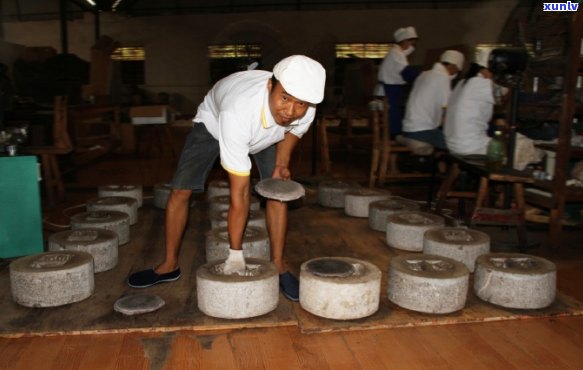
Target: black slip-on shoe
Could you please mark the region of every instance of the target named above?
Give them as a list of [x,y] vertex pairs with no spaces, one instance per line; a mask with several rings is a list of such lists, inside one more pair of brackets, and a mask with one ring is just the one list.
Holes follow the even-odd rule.
[[181,274],[180,268],[179,268],[171,272],[162,274],[157,274],[153,269],[149,269],[137,272],[130,275],[128,279],[128,286],[135,288],[146,288],[160,283],[176,281],[180,278]]
[[295,302],[299,301],[299,282],[297,278],[289,272],[286,272],[279,275],[279,284],[282,292],[285,297],[290,300]]

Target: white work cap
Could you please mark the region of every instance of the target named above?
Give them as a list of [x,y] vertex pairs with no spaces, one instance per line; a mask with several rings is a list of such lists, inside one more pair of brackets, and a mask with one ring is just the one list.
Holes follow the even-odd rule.
[[313,104],[318,104],[323,100],[326,74],[325,70],[320,63],[308,57],[301,55],[295,55],[285,58],[275,65],[273,69],[273,73],[275,77],[282,85],[286,92],[298,99]]
[[475,58],[475,63],[485,68],[488,68],[488,62],[490,54],[493,49],[491,48],[482,48],[478,50],[477,50]]
[[418,36],[414,27],[410,26],[411,27],[406,27],[397,29],[394,33],[394,38],[396,42],[400,42],[404,40],[410,39],[414,39],[418,38]]
[[441,56],[440,61],[456,65],[459,71],[460,69],[460,72],[463,68],[464,60],[464,56],[461,52],[454,50],[446,50]]

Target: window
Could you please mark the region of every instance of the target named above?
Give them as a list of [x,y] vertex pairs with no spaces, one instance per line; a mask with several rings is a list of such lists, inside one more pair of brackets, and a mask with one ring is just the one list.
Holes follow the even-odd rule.
[[126,46],[117,48],[111,55],[111,59],[115,61],[119,61],[121,66],[121,73],[122,83],[126,85],[143,85],[145,82],[145,50],[143,46]]
[[230,74],[239,71],[246,70],[249,65],[254,62],[261,63],[262,57],[262,49],[260,44],[225,44],[221,45],[208,45],[208,56],[210,60],[210,70],[211,82],[213,83]]
[[[474,52],[474,60],[480,50],[485,49],[492,49],[510,47],[514,47],[516,46],[511,44],[497,43],[485,43],[481,44],[476,44]],[[534,57],[534,47],[532,43],[526,43],[525,47],[528,53],[529,57]]]

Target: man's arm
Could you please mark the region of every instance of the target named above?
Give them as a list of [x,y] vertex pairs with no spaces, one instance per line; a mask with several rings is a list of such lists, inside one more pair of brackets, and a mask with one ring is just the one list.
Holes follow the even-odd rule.
[[299,138],[293,134],[288,131],[285,135],[283,140],[276,144],[276,158],[274,172],[272,176],[274,178],[290,179],[291,173],[289,170],[289,164],[293,150],[299,140]]
[[245,226],[247,222],[250,199],[250,176],[239,176],[229,172],[230,188],[230,207],[228,213],[228,229],[230,248],[236,250],[241,250]]

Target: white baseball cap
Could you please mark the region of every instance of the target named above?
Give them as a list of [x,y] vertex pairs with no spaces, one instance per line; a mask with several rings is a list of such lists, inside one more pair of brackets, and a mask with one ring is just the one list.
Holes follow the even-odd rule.
[[273,73],[275,77],[282,85],[286,92],[298,99],[313,104],[318,104],[323,100],[326,74],[325,70],[320,63],[308,57],[301,55],[292,55],[282,60],[275,65],[273,69]]
[[414,27],[410,26],[408,27],[400,28],[395,31],[394,34],[394,38],[396,42],[400,42],[407,39],[414,39],[418,38],[418,36]]
[[464,56],[461,52],[454,50],[446,50],[441,56],[440,61],[456,65],[459,71],[460,69],[460,72],[463,68],[464,60],[465,60]]
[[482,48],[478,50],[477,50],[475,58],[475,63],[485,68],[488,68],[488,62],[490,54],[493,49],[494,48]]

